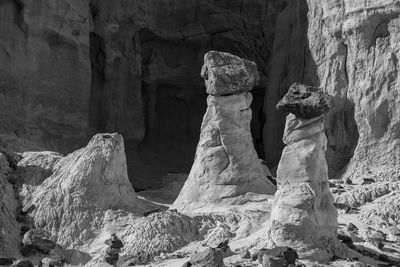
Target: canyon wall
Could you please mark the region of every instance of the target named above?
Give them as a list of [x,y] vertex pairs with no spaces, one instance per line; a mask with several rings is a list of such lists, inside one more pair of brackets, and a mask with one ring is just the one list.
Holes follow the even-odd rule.
[[[269,79],[265,101],[266,122],[264,132],[266,159],[271,168],[277,164],[283,144],[279,140],[283,133],[284,115],[272,109],[294,80],[319,87],[335,97],[335,108],[327,115],[326,132],[328,140],[327,158],[330,178],[339,177],[357,179],[368,178],[392,180],[398,178],[398,134],[398,94],[396,89],[399,85],[398,57],[400,1],[396,0],[362,1],[342,0],[327,1],[306,0],[290,2],[278,17],[276,28],[282,30],[283,35],[276,35],[270,66]],[[277,127],[279,131],[270,131]]]
[[119,131],[125,138],[130,175],[135,177],[137,187],[148,186],[167,172],[185,172],[190,168],[199,134],[202,115],[206,109],[204,83],[199,75],[204,53],[210,50],[226,51],[256,62],[263,77],[262,81],[255,90],[254,117],[252,123],[253,137],[261,154],[263,149],[262,140],[263,115],[262,110],[269,59],[273,42],[275,17],[281,7],[281,1],[266,1],[262,0],[240,1],[191,0],[187,1],[172,0],[118,1],[95,0],[91,1],[71,0],[7,0],[0,3],[0,80],[1,130],[2,146],[17,150],[48,149],[67,153],[85,144],[94,133]]
[[262,77],[261,81],[254,90],[252,133],[259,156],[265,159],[273,174],[281,156],[285,114],[276,111],[275,105],[294,81],[320,87],[335,97],[335,108],[327,115],[326,132],[328,140],[327,159],[330,177],[370,177],[390,179],[397,177],[398,145],[397,88],[399,84],[398,64],[399,48],[399,0],[297,0],[293,1],[253,0],[244,1],[212,0],[149,0],[137,1],[115,0],[3,0],[0,4],[0,138],[2,148],[16,150],[53,150],[68,153],[85,144],[94,133],[119,131],[125,138],[129,174],[136,187],[156,186],[166,172],[188,172],[193,160],[202,118],[206,108],[205,86],[199,74],[204,53],[210,50],[225,51],[256,62]]

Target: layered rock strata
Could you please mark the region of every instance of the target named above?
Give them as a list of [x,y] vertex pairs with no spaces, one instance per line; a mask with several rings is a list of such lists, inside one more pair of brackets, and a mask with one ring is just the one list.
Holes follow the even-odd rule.
[[254,148],[250,130],[250,123],[252,116],[250,105],[252,101],[252,96],[250,92],[258,78],[257,69],[255,63],[240,58],[226,53],[211,51],[204,56],[204,65],[201,74],[205,81],[209,95],[207,101],[208,107],[201,126],[201,134],[194,162],[188,178],[178,197],[172,207],[181,211],[191,211],[211,203],[221,203],[224,199],[238,196],[250,192],[269,194],[275,193],[275,187],[267,178]]
[[283,152],[277,171],[277,179],[278,187],[271,215],[270,236],[273,246],[286,246],[291,247],[298,252],[301,258],[307,258],[323,262],[329,261],[333,255],[337,255],[344,252],[337,249],[336,234],[338,224],[337,219],[338,215],[336,209],[333,205],[333,199],[328,186],[327,165],[325,155],[327,142],[324,130],[324,114],[331,108],[332,98],[327,94],[323,93],[317,88],[306,86],[299,84],[293,84],[288,92],[278,104],[276,109],[291,112],[287,117],[283,140],[286,145]]

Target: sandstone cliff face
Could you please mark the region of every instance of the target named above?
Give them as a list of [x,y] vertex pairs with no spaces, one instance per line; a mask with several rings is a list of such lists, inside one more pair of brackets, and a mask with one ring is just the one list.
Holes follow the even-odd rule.
[[[340,142],[349,145],[347,151],[356,144],[354,155],[348,167],[344,178],[358,179],[367,177],[392,180],[397,178],[398,152],[398,145],[397,126],[398,122],[397,109],[397,88],[399,84],[399,78],[397,58],[399,54],[398,42],[399,38],[398,25],[399,8],[398,1],[374,1],[362,2],[345,0],[326,3],[322,5],[319,1],[309,1],[311,23],[308,32],[311,53],[315,61],[320,84],[330,93],[335,96],[345,120],[336,119],[341,116],[337,112],[330,117],[327,131],[331,147]],[[353,124],[352,115],[357,127],[359,137],[358,142],[354,143],[357,134],[351,128]]]
[[88,14],[89,10],[87,1],[75,0],[59,0],[19,1],[7,0],[1,2],[0,7],[1,18],[0,23],[0,76],[1,96],[0,100],[1,112],[1,129],[2,139],[8,146],[22,150],[46,147],[54,147],[64,151],[76,148],[86,137],[86,130],[88,126],[88,103],[90,95],[89,24],[90,20]]
[[[370,176],[380,179],[394,179],[397,175],[395,168],[397,164],[397,129],[398,119],[396,115],[398,109],[396,88],[399,84],[398,63],[398,21],[399,12],[398,1],[394,0],[370,1],[352,1],[348,0],[320,1],[307,0],[288,3],[283,12],[278,16],[277,29],[282,29],[284,34],[276,37],[271,60],[270,77],[265,101],[266,121],[264,132],[266,159],[271,166],[275,165],[279,159],[282,143],[278,141],[283,132],[283,121],[280,115],[272,110],[272,107],[287,90],[289,84],[294,81],[302,82],[319,86],[335,97],[335,109],[327,116],[326,131],[328,142],[327,158],[330,177],[340,177],[352,157],[345,177],[363,177]],[[294,46],[287,44],[287,40],[297,41],[298,45]],[[272,127],[276,127],[281,130],[271,134]]]

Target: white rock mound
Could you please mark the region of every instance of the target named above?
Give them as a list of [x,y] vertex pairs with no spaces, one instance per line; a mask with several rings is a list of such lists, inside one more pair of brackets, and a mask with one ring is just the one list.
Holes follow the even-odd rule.
[[26,158],[21,160],[18,167],[20,171],[28,166],[32,170],[32,165],[49,167],[51,175],[47,178],[35,174],[49,172],[33,172],[34,183],[25,182],[20,193],[24,210],[29,210],[28,214],[36,228],[43,229],[50,233],[53,238],[60,244],[67,247],[78,247],[83,248],[89,246],[91,241],[99,234],[109,218],[120,210],[134,214],[143,214],[144,207],[142,207],[128,178],[126,164],[123,139],[120,134],[98,134],[93,137],[87,146],[64,157],[54,159],[54,154],[48,153],[48,157],[33,157],[32,154],[28,154],[33,161],[29,163]]
[[251,90],[258,74],[254,63],[226,53],[211,51],[205,55],[202,76],[205,79],[208,93],[213,94],[208,96],[207,103],[208,107],[201,126],[201,133],[194,162],[189,176],[178,197],[171,208],[181,211],[190,212],[207,205],[221,203],[224,199],[236,197],[251,192],[267,194],[274,194],[276,188],[267,178],[254,148],[250,130],[250,125],[252,114],[250,107],[252,100]]

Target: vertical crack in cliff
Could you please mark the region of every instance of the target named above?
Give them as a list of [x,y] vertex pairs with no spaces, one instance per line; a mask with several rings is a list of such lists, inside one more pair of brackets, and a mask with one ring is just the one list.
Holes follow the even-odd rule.
[[347,94],[349,85],[349,81],[348,66],[348,53],[349,53],[348,49],[349,49],[347,45],[344,43],[341,44],[343,45],[345,50],[344,61],[344,66],[343,68],[345,76],[345,81],[347,85],[346,92],[346,97],[347,99]]
[[68,7],[65,11],[62,18],[59,29],[62,30],[66,19],[67,14],[69,13],[70,8],[69,4]]
[[27,41],[28,37],[28,27],[26,23],[24,21],[24,12],[25,4],[20,0],[14,0],[16,10],[15,13],[16,23],[17,25],[25,35],[25,42]]

